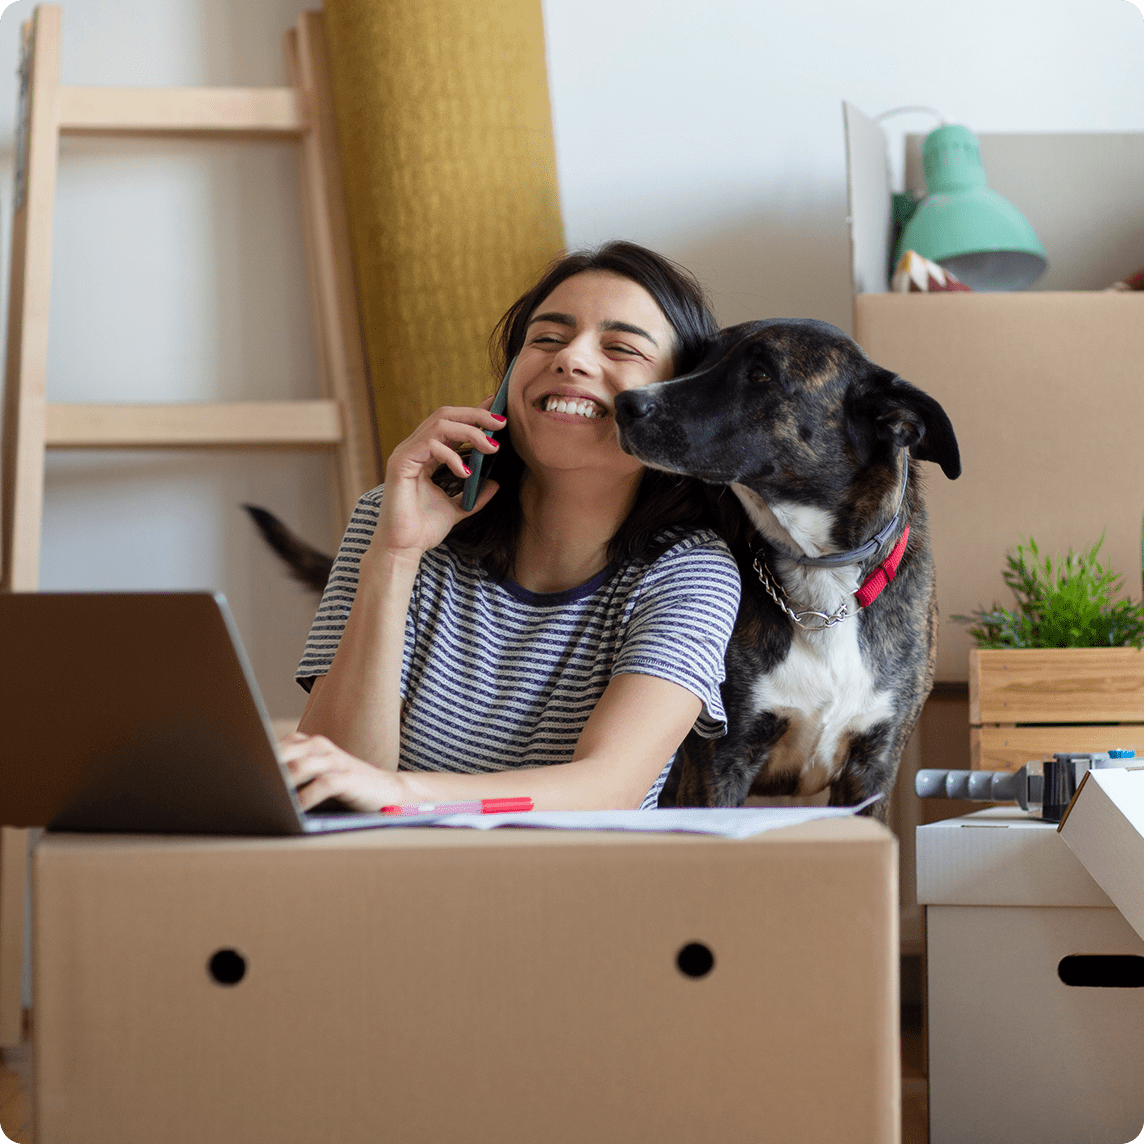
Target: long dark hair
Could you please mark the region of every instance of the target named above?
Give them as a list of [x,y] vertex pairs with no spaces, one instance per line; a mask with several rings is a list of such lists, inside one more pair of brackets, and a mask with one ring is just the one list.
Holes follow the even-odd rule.
[[[701,286],[690,272],[661,255],[629,241],[612,241],[596,248],[571,252],[550,265],[535,283],[503,316],[490,337],[490,354],[494,376],[499,378],[524,344],[529,319],[537,306],[568,278],[587,271],[605,271],[631,280],[650,293],[674,331],[673,370],[676,375],[686,373],[697,363],[719,327]],[[689,528],[712,524],[708,499],[694,479],[645,469],[632,508],[608,544],[608,561],[656,558],[672,541],[655,536],[671,525]],[[506,433],[496,456],[495,476],[502,489],[481,512],[458,523],[449,534],[448,543],[458,555],[478,563],[492,576],[501,581],[512,573],[523,519],[518,490],[525,468]],[[457,492],[461,483],[446,469],[436,478],[448,491]]]

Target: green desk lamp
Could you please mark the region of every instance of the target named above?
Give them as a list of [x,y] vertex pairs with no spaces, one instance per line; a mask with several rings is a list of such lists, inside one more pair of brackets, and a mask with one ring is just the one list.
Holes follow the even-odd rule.
[[1045,252],[1030,224],[1011,203],[987,187],[978,141],[972,132],[962,126],[944,125],[931,132],[924,142],[923,161],[928,194],[919,201],[908,195],[895,195],[895,214],[904,224],[894,255],[894,265],[910,249],[950,270],[962,283],[976,291],[1009,291],[1027,288],[1047,267]]

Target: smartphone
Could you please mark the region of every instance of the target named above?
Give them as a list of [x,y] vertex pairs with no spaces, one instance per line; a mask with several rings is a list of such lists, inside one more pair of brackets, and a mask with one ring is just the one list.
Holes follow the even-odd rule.
[[[467,512],[471,511],[483,486],[489,475],[496,454],[487,455],[474,449],[469,458],[470,475],[466,478],[462,492],[462,509]],[[503,379],[489,410],[492,414],[504,415],[507,405],[509,384],[516,359],[515,356],[509,364]],[[497,441],[505,426],[487,435]]]

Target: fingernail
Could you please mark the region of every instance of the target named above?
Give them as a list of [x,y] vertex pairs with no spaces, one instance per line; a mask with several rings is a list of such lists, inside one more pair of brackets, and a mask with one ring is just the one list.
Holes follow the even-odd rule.
[[495,414],[491,414],[494,420],[495,420],[502,424],[506,422],[506,417],[501,415]]
[[463,465],[463,470],[466,476],[471,475],[471,470],[467,465]]
[[487,436],[487,441],[495,447],[499,447],[499,443],[496,439],[491,436]]

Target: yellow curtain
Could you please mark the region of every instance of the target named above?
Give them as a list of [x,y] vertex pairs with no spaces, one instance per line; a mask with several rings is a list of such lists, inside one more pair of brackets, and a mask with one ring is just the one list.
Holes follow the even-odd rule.
[[326,0],[325,20],[357,284],[383,457],[439,404],[476,403],[495,389],[488,367],[487,338],[497,319],[563,245],[548,97],[540,0]]

